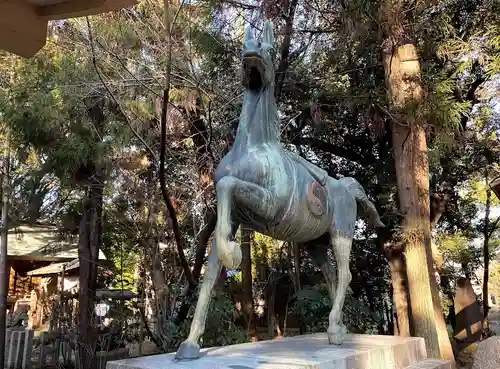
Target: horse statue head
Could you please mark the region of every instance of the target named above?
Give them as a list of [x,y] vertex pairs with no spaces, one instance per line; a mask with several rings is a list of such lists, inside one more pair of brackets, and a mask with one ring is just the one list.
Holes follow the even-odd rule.
[[266,21],[264,25],[262,41],[255,39],[249,25],[245,30],[242,58],[242,82],[244,87],[250,91],[258,93],[272,86],[274,82],[274,64],[276,56],[276,51],[274,47],[274,42],[273,27],[271,21]]

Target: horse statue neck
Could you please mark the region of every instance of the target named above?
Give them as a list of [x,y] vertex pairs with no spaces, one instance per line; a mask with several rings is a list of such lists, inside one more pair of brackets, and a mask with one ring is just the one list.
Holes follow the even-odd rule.
[[270,83],[268,87],[258,91],[254,91],[250,89],[245,90],[241,115],[234,145],[235,148],[247,149],[254,146],[266,143],[271,144],[279,144],[280,141],[278,113],[274,96],[274,83]]

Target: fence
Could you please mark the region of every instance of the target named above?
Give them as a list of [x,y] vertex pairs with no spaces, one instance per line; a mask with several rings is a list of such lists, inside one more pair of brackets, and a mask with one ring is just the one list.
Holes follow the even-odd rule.
[[34,336],[34,331],[26,328],[8,328],[6,331],[5,356],[5,361],[4,366],[8,369],[27,369],[30,367],[30,363],[32,352]]

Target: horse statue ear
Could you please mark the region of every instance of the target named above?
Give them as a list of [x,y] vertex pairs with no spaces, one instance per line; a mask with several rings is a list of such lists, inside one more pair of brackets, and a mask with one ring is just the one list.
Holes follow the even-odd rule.
[[252,31],[250,26],[247,26],[245,29],[244,41],[243,41],[244,43],[254,38],[253,37]]
[[267,20],[266,20],[264,25],[263,34],[263,41],[268,44],[272,46],[274,46],[274,42],[273,25],[271,21]]

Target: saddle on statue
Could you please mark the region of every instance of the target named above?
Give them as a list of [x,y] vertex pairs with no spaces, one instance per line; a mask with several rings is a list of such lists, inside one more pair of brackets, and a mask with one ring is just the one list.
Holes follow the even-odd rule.
[[286,150],[282,151],[291,159],[297,163],[303,166],[313,177],[323,188],[326,184],[329,176],[326,171],[311,163],[297,154]]

